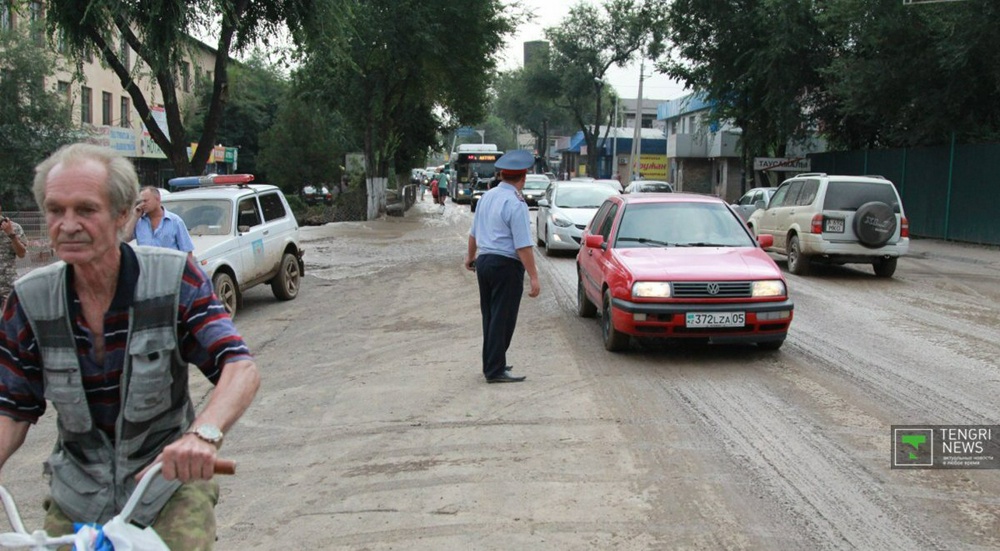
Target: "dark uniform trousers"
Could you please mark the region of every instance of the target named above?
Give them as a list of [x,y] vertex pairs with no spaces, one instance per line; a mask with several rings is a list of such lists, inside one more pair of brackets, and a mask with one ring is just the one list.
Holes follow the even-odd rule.
[[476,258],[476,270],[480,294],[480,302],[483,324],[483,372],[487,379],[502,375],[506,367],[506,352],[511,342],[515,328],[522,294],[525,269],[520,260],[496,254],[483,254]]

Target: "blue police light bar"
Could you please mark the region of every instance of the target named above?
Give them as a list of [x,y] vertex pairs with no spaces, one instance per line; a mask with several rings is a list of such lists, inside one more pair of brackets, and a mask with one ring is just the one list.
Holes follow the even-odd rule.
[[238,184],[245,184],[254,180],[253,174],[225,174],[223,175],[193,176],[189,177],[181,177],[173,178],[168,181],[169,186],[176,188],[198,187],[215,185]]

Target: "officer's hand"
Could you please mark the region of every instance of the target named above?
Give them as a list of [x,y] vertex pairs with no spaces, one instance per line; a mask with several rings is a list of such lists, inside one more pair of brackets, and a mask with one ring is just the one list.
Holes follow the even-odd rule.
[[471,271],[475,271],[476,270],[475,259],[470,260],[467,255],[464,260],[464,266],[467,270]]
[[537,276],[533,277],[530,277],[530,290],[528,296],[533,298],[539,296],[540,292],[540,284],[539,280]]

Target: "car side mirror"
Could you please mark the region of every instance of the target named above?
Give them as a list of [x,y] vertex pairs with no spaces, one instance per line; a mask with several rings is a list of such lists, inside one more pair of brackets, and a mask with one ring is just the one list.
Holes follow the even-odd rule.
[[549,207],[549,202],[545,199],[539,199],[536,204],[540,207],[545,207],[545,208]]
[[602,248],[605,242],[603,236],[599,234],[588,234],[585,238],[585,246],[591,248]]
[[769,234],[761,234],[757,236],[757,240],[759,244],[762,248],[768,248],[773,246],[774,242],[773,235]]

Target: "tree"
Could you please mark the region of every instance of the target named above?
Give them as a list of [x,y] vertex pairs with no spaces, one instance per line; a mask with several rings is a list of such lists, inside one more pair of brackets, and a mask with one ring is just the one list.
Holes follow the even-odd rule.
[[[96,52],[117,75],[155,143],[163,150],[178,175],[201,174],[215,141],[229,89],[228,67],[230,52],[243,50],[264,37],[272,36],[281,25],[287,25],[295,37],[306,21],[320,6],[337,0],[212,0],[193,2],[170,0],[163,2],[130,2],[122,0],[48,0],[46,16],[52,29],[59,32],[71,50],[79,55]],[[216,18],[220,19],[210,103],[203,120],[203,129],[196,152],[190,162],[187,155],[188,137],[182,119],[176,84],[193,43],[190,36]],[[163,104],[168,130],[165,134],[153,120],[151,109],[154,96],[151,91],[141,89],[135,79],[140,71],[147,71],[153,76]],[[135,52],[143,63],[127,67],[123,44]]]
[[714,119],[731,121],[742,130],[741,142],[746,172],[750,173],[752,155],[783,157],[789,140],[803,138],[811,127],[810,107],[820,90],[819,70],[827,64],[824,36],[815,19],[812,0],[790,0],[783,2],[764,0],[748,0],[724,3],[693,0],[675,0],[667,14],[677,56],[658,64],[660,70],[683,81],[688,88],[699,91],[714,107]]
[[[289,84],[286,78],[257,51],[250,59],[243,63],[235,64],[231,67],[228,101],[224,104],[215,142],[239,148],[238,165],[240,172],[252,173],[266,182],[268,175],[261,172],[257,162],[257,157],[260,150],[259,137],[273,125],[281,102],[288,90]],[[198,107],[187,110],[185,118],[190,140],[196,140],[203,132],[204,113],[210,109],[211,99],[211,83],[206,81],[198,85],[200,100]]]
[[39,28],[0,31],[0,167],[0,201],[7,210],[29,209],[34,203],[31,191],[35,166],[60,146],[79,138],[81,131],[73,128],[69,105],[62,94],[45,88],[43,80],[56,72],[58,60],[39,38]]
[[[597,152],[597,130],[609,121],[609,114],[602,109],[611,92],[604,90],[604,77],[612,66],[622,66],[632,61],[637,52],[645,56],[658,57],[662,42],[660,16],[666,9],[666,0],[606,0],[600,8],[582,2],[570,9],[569,14],[559,26],[546,29],[546,36],[551,43],[551,70],[555,77],[556,104],[568,111],[575,123],[583,132],[589,151]],[[598,155],[588,155],[588,173],[597,174]]]
[[493,110],[497,116],[506,121],[509,126],[516,126],[526,129],[536,137],[536,149],[541,152],[545,150],[545,143],[549,134],[556,128],[566,130],[575,127],[568,110],[559,107],[553,94],[555,75],[550,71],[547,63],[500,74],[494,87],[496,94]]
[[[474,2],[451,0],[429,3],[418,0],[352,0],[344,21],[347,31],[338,47],[332,48],[328,34],[312,35],[303,70],[307,81],[312,83],[316,95],[323,98],[331,108],[343,114],[350,130],[359,136],[365,152],[369,204],[367,217],[374,218],[385,209],[385,182],[391,171],[414,166],[414,159],[420,156],[418,144],[423,140],[425,148],[436,140],[430,129],[441,126],[438,115],[464,124],[480,122],[484,117],[488,90],[496,65],[495,51],[499,50],[504,36],[513,30],[512,21],[500,0],[481,0]],[[414,140],[407,132],[419,133],[420,140]]]

